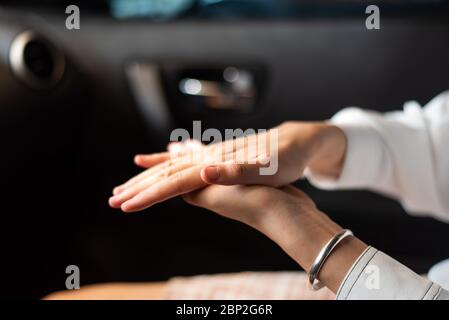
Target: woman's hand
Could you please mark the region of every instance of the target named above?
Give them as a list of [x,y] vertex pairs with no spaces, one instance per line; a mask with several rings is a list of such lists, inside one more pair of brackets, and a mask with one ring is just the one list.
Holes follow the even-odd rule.
[[[184,195],[184,200],[190,204],[208,209],[228,218],[242,222],[260,231],[278,244],[288,253],[294,257],[299,250],[302,254],[298,257],[302,262],[303,266],[307,271],[313,260],[326,242],[342,229],[317,208],[312,200],[304,193],[298,189],[291,186],[287,186],[280,189],[263,186],[247,186],[241,185],[229,186],[212,185],[206,188]],[[308,248],[307,252],[302,252],[304,247]]]
[[[313,123],[287,122],[276,128],[277,139],[275,153],[272,147],[272,131],[256,135],[223,142],[202,147],[199,143],[173,144],[168,152],[141,156],[136,156],[135,161],[138,165],[148,169],[115,189],[109,202],[112,207],[121,209],[126,212],[139,211],[170,198],[202,188],[210,184],[232,185],[241,184],[259,184],[276,187],[283,186],[295,181],[302,176],[306,165],[313,171],[323,175],[338,177],[340,172],[346,148],[346,139],[344,133],[337,127],[323,123]],[[260,169],[267,166],[267,161],[277,161],[277,171],[270,175],[261,175]],[[245,163],[236,160],[242,155],[246,155]],[[260,148],[260,141],[265,141],[266,148]],[[202,161],[191,161],[198,158]]]
[[[249,225],[265,234],[274,241],[308,272],[314,260],[326,243],[342,229],[325,214],[318,210],[314,203],[306,194],[291,186],[284,187],[279,189],[263,186],[226,186],[214,185],[183,196],[188,203],[214,211],[228,218],[237,220]],[[335,292],[353,263],[365,249],[367,246],[353,236],[344,240],[333,252],[326,262],[319,275],[319,279]]]

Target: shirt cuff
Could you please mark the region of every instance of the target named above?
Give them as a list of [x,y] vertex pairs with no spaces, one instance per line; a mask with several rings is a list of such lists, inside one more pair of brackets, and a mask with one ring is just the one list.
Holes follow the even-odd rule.
[[342,171],[338,179],[320,175],[306,168],[304,175],[315,186],[322,189],[344,189],[367,188],[375,181],[379,174],[386,157],[385,147],[381,136],[365,117],[358,117],[360,111],[356,110],[347,110],[340,115],[338,113],[330,122],[342,129],[346,135],[347,141],[347,148]]
[[403,265],[385,254],[372,247],[368,247],[352,266],[342,283],[337,293],[337,300],[433,300],[438,299],[442,292],[441,287],[435,284],[426,278],[422,277]]

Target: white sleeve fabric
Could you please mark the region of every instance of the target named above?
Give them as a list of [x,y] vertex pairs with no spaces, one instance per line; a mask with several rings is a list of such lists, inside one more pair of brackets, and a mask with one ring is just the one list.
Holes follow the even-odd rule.
[[354,264],[343,281],[337,293],[336,300],[449,300],[449,292],[439,286],[428,279],[419,275],[387,255],[372,247],[368,247]]
[[348,142],[347,151],[341,175],[337,180],[318,175],[306,168],[305,175],[313,185],[325,189],[366,189],[381,193],[400,200],[405,209],[411,214],[422,215],[431,215],[440,220],[449,222],[449,90],[436,97],[423,108],[416,102],[409,102],[405,104],[403,111],[383,114],[356,108],[346,108],[338,113],[330,120],[345,132]]

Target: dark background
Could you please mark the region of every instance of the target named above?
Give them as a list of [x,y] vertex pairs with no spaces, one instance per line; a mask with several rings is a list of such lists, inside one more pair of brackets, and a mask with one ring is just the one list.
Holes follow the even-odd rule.
[[[105,2],[78,1],[81,11],[81,30],[66,31],[64,8],[61,3],[48,1],[38,5],[30,1],[0,1],[0,183],[1,205],[0,238],[2,278],[1,295],[10,298],[38,298],[49,292],[64,289],[66,265],[74,264],[81,268],[81,284],[117,281],[161,281],[173,276],[248,270],[297,270],[298,266],[267,238],[246,226],[189,206],[179,198],[153,207],[140,214],[125,215],[108,207],[107,201],[113,187],[140,171],[132,163],[133,154],[159,151],[165,148],[171,128],[184,127],[191,131],[192,120],[202,120],[203,128],[268,128],[287,120],[319,120],[328,118],[343,107],[352,105],[383,111],[400,109],[406,100],[416,100],[423,104],[449,87],[449,14],[446,1],[417,1],[407,5],[400,1],[381,2],[381,29],[369,31],[365,28],[365,4],[351,1],[307,7],[307,3],[288,1],[288,7],[268,1],[269,7],[257,6],[249,1],[231,1],[210,7],[194,7],[169,19],[146,17],[113,19]],[[351,228],[360,238],[393,256],[418,272],[425,272],[434,263],[449,256],[449,247],[441,245],[448,237],[449,226],[430,219],[407,216],[397,202],[366,192],[327,192],[316,190],[303,181],[297,184],[313,197],[320,208],[345,227]],[[182,70],[220,68],[229,65],[243,65],[259,70],[260,84],[257,104],[251,112],[185,108],[192,102],[178,93],[172,81]],[[39,31],[64,50],[68,62],[62,82],[52,89],[40,90],[29,87],[12,73],[8,60],[9,49],[14,36],[29,28]],[[137,62],[156,67],[169,118],[153,119],[137,99],[126,70]]]

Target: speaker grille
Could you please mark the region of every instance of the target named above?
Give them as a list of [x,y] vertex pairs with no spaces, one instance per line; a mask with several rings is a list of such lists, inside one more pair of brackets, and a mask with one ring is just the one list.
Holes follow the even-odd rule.
[[33,31],[25,31],[18,35],[13,41],[10,51],[10,63],[13,74],[28,85],[38,89],[48,89],[53,87],[59,83],[63,76],[65,68],[65,58],[63,53],[47,39]]

